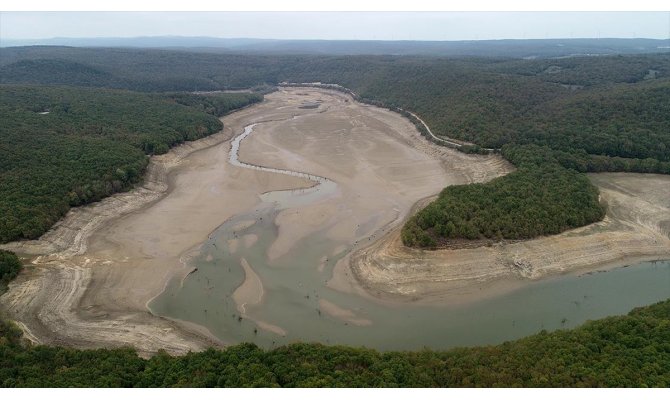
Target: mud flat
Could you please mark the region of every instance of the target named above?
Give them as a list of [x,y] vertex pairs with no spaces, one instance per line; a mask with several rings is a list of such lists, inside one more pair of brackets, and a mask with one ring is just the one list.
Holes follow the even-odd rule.
[[[326,235],[331,239],[347,242],[346,248],[360,247],[378,239],[392,228],[400,225],[417,201],[437,194],[447,185],[484,182],[512,171],[513,167],[499,156],[480,156],[468,155],[433,143],[423,138],[410,121],[391,111],[354,102],[349,95],[315,89],[293,89],[304,97],[304,101],[311,101],[321,105],[319,112],[296,119],[259,126],[245,144],[240,147],[240,157],[250,163],[268,165],[282,169],[304,171],[338,182],[338,194],[328,200],[282,210],[274,221],[280,233],[267,252],[269,259],[274,260],[288,253],[295,243],[327,227]],[[328,101],[313,95],[326,92],[331,97]]]
[[[327,237],[338,239],[343,249],[367,238],[380,229],[400,222],[417,199],[436,193],[445,185],[490,179],[510,169],[500,158],[466,156],[453,152],[451,158],[435,157],[446,151],[423,141],[410,122],[392,112],[356,103],[348,95],[324,90],[295,88],[267,95],[265,102],[224,117],[224,130],[216,135],[177,147],[165,155],[152,158],[144,184],[131,192],[118,194],[95,204],[71,210],[65,218],[39,240],[2,245],[24,256],[33,256],[32,266],[15,281],[0,301],[2,306],[35,342],[88,348],[133,345],[143,354],[150,354],[162,348],[174,354],[225,344],[207,329],[180,319],[157,317],[146,306],[174,279],[184,282],[193,270],[191,260],[200,254],[202,243],[230,217],[250,211],[259,204],[264,193],[311,187],[314,183],[304,178],[236,167],[229,164],[230,140],[250,125],[261,123],[255,135],[239,152],[244,161],[328,177],[338,181],[340,198],[334,197],[324,204],[283,211],[275,221],[281,237],[268,251],[271,258],[279,258],[291,250],[295,243],[328,225]],[[238,250],[255,244],[255,236],[232,238]],[[301,137],[309,129],[295,130],[296,122],[314,127],[314,137]],[[282,330],[259,319],[259,325],[277,333]],[[351,201],[345,208],[338,206],[343,197]],[[274,129],[284,130],[284,134],[273,136]],[[251,288],[263,287],[259,279]],[[305,108],[306,103],[319,106]]]
[[608,210],[603,221],[557,235],[515,243],[468,249],[427,251],[405,248],[401,242],[399,228],[372,245],[353,254],[351,265],[356,281],[380,298],[404,301],[433,303],[466,301],[499,294],[551,275],[601,270],[638,262],[670,259],[670,176],[663,175],[620,173],[589,174],[593,183],[599,187],[602,201],[607,202]]
[[[182,283],[173,280],[148,306],[155,313],[205,326],[216,336],[228,342],[250,341],[269,347],[299,340],[368,345],[390,348],[417,344],[400,340],[374,341],[378,333],[394,329],[398,335],[412,329],[412,324],[435,318],[436,310],[413,311],[379,307],[369,302],[366,290],[354,284],[364,297],[350,295],[341,291],[332,275],[348,277],[347,260],[353,250],[366,246],[401,224],[418,200],[433,196],[449,184],[485,181],[510,171],[510,165],[497,156],[469,156],[435,145],[421,137],[410,122],[396,113],[356,103],[346,94],[301,88],[284,91],[284,96],[292,96],[315,112],[292,118],[248,125],[232,142],[238,154],[231,153],[231,164],[245,168],[306,177],[315,183],[311,188],[265,192],[261,196],[261,204],[237,215],[215,230],[201,247],[201,254],[191,261],[199,270]],[[242,293],[260,293],[251,287],[263,287],[263,296],[250,295],[248,302],[242,299]],[[248,246],[241,246],[240,239],[250,234],[257,239]],[[424,344],[440,345],[431,339]],[[256,275],[249,274],[249,264]]]
[[[88,348],[133,345],[144,355],[162,348],[174,354],[248,340],[271,346],[296,340],[317,340],[327,343],[369,344],[370,337],[387,349],[406,342],[387,333],[404,336],[439,319],[445,310],[405,304],[416,300],[452,304],[457,292],[482,297],[482,285],[491,285],[491,293],[547,275],[633,259],[668,258],[668,176],[594,175],[611,210],[605,221],[557,236],[504,246],[443,253],[402,249],[397,231],[411,211],[449,185],[488,181],[513,170],[499,155],[471,156],[426,141],[408,120],[395,113],[356,102],[346,94],[321,89],[287,88],[266,96],[265,102],[222,118],[226,129],[217,135],[173,149],[169,154],[153,158],[143,187],[73,211],[40,240],[3,246],[34,257],[31,267],[14,282],[0,303],[35,342]],[[471,338],[470,311],[463,311],[459,327],[449,318],[426,337],[417,335],[412,346],[444,343],[445,335],[467,339]],[[484,318],[481,332],[496,332]],[[531,332],[538,327],[530,323],[518,334]],[[458,345],[473,343],[453,340]]]
[[259,202],[258,194],[273,190],[310,186],[304,179],[287,176],[274,176],[263,172],[232,168],[228,164],[229,140],[251,122],[287,118],[300,114],[302,110],[286,107],[280,110],[275,102],[271,100],[224,117],[224,130],[210,137],[176,147],[165,155],[152,157],[143,185],[132,191],[112,196],[98,203],[73,209],[51,230],[36,241],[10,243],[1,246],[25,256],[33,256],[31,266],[10,286],[10,290],[1,297],[0,303],[12,318],[20,322],[26,332],[35,342],[66,345],[84,348],[126,346],[131,344],[145,355],[161,349],[177,354],[223,344],[201,327],[154,316],[148,310],[145,304],[162,291],[168,281],[175,276],[185,276],[191,269],[187,265],[200,243],[206,240],[209,233],[231,216]]

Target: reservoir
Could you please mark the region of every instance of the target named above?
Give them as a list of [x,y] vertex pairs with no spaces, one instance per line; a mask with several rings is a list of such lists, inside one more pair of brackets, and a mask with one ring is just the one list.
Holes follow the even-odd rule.
[[387,305],[365,298],[325,287],[336,263],[353,249],[350,243],[335,241],[318,232],[300,240],[285,254],[272,260],[267,257],[269,248],[279,235],[274,219],[280,211],[319,201],[338,193],[337,183],[320,176],[247,164],[238,160],[237,153],[241,141],[253,132],[254,123],[232,142],[230,163],[238,167],[259,169],[302,177],[316,183],[311,188],[264,193],[261,203],[248,212],[235,215],[218,228],[189,260],[190,273],[186,277],[173,278],[163,293],[150,302],[149,307],[154,314],[201,325],[227,344],[253,342],[267,349],[296,341],[362,346],[383,350],[419,350],[423,348],[444,349],[460,346],[495,344],[536,333],[577,326],[588,320],[624,314],[636,307],[650,304],[670,297],[670,261],[645,262],[587,274],[557,276],[527,283],[514,291],[465,304],[436,306],[407,304]]
[[[325,247],[337,247],[337,243],[323,243],[315,236],[275,263],[266,263],[262,247],[269,245],[273,234],[272,227],[261,223],[237,234],[256,232],[260,239],[247,249],[239,249],[234,256],[214,246],[219,236],[203,246],[203,253],[194,260],[197,270],[182,281],[175,281],[149,305],[155,314],[192,322],[206,327],[215,335],[227,343],[253,342],[267,348],[298,341],[362,346],[384,350],[418,350],[424,347],[435,349],[500,343],[542,331],[573,327],[590,320],[626,313],[635,307],[651,304],[670,297],[670,261],[646,262],[589,274],[560,276],[532,282],[513,292],[472,303],[450,306],[400,305],[386,306],[361,297],[335,291],[324,286],[337,256],[320,272],[316,267]],[[237,259],[244,256],[261,278],[264,287],[263,302],[245,309],[251,319],[242,318],[231,295],[244,279],[244,270]],[[319,308],[321,299],[354,311],[361,322],[357,324],[329,316]],[[256,321],[282,328],[284,335],[260,328]]]

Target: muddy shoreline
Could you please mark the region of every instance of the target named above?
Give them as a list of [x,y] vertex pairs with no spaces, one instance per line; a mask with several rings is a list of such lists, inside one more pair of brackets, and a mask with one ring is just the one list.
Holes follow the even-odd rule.
[[[180,188],[179,176],[191,168],[198,153],[215,151],[222,146],[226,149],[231,138],[251,120],[256,121],[259,110],[269,119],[273,118],[273,110],[264,102],[223,117],[224,129],[220,132],[202,139],[177,146],[164,155],[152,157],[142,184],[130,191],[116,194],[96,203],[73,209],[48,232],[38,240],[9,243],[1,246],[31,260],[30,264],[10,286],[0,300],[0,305],[10,318],[15,319],[33,342],[82,348],[121,347],[131,344],[145,357],[161,349],[178,354],[226,345],[201,326],[151,315],[145,304],[159,294],[172,277],[186,272],[180,258],[192,254],[206,235],[191,238],[188,247],[176,254],[168,269],[160,265],[141,266],[147,255],[141,250],[135,258],[124,255],[123,246],[113,238],[114,229],[120,222],[141,218],[147,210],[151,210]],[[274,184],[264,185],[264,189],[299,187],[305,185],[300,178],[285,178]],[[209,231],[213,230],[228,217],[222,216],[220,223],[213,222]],[[136,286],[135,293],[127,292],[128,286]],[[147,285],[129,284],[133,280],[138,280]]]
[[[66,216],[39,239],[5,244],[0,247],[12,251],[29,260],[29,264],[0,300],[0,306],[11,317],[16,319],[29,341],[34,343],[70,346],[79,348],[122,347],[132,343],[141,355],[148,356],[162,349],[174,354],[183,354],[191,350],[222,346],[222,342],[201,327],[184,321],[177,321],[155,316],[145,309],[123,314],[116,321],[114,313],[99,313],[88,315],[88,319],[107,319],[94,327],[84,327],[74,322],[81,319],[76,310],[83,296],[88,291],[92,273],[87,267],[89,259],[85,259],[81,265],[76,258],[86,253],[91,235],[114,220],[141,212],[159,201],[173,191],[175,186],[173,176],[188,156],[228,141],[233,134],[231,128],[225,127],[222,131],[197,141],[184,143],[173,148],[166,154],[152,157],[142,183],[129,191],[115,194],[98,202],[70,209]],[[63,327],[63,331],[53,331],[54,323],[73,326]],[[82,329],[81,334],[73,335],[74,329]],[[125,329],[117,329],[120,325],[130,325]],[[91,330],[99,332],[91,336]]]
[[602,200],[608,204],[607,216],[602,221],[556,235],[511,243],[500,243],[485,247],[429,250],[411,249],[402,245],[400,237],[401,225],[378,241],[352,255],[350,265],[353,272],[351,279],[383,301],[423,304],[460,303],[492,297],[521,287],[526,283],[559,275],[580,274],[607,270],[629,264],[670,259],[670,234],[667,228],[670,223],[670,176],[650,174],[616,173],[589,174],[589,178],[600,189]]

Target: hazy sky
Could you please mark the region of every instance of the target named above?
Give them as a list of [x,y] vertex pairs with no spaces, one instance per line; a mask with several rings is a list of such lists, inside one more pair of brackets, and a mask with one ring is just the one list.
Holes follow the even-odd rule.
[[670,38],[670,12],[288,12],[284,13],[254,12],[0,12],[0,39],[28,39],[60,37],[113,37],[162,36],[166,35],[292,39],[359,39],[396,40],[443,40],[560,38],[637,37],[665,39]]

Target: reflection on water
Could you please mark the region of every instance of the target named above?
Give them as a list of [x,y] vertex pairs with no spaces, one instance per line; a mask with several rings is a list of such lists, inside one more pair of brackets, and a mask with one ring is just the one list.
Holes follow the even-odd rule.
[[[477,302],[452,306],[382,305],[360,297],[335,291],[325,286],[337,261],[351,249],[350,244],[329,239],[324,232],[318,232],[298,242],[288,253],[274,261],[268,261],[267,252],[279,233],[273,221],[281,209],[317,202],[337,191],[337,185],[328,179],[298,172],[248,165],[236,159],[240,142],[252,132],[253,124],[232,142],[230,164],[302,177],[317,182],[311,189],[270,192],[262,197],[263,202],[256,208],[227,220],[201,247],[200,254],[192,260],[196,270],[181,281],[176,279],[149,306],[156,314],[193,322],[206,327],[228,344],[249,341],[268,347],[299,341],[367,346],[384,350],[393,349],[447,348],[461,346],[498,343],[546,330],[574,327],[587,320],[625,313],[634,307],[650,304],[670,297],[670,261],[649,262],[581,276],[563,276],[530,283],[516,291]],[[263,288],[261,304],[245,306],[243,317],[232,295],[245,279],[241,259],[246,260],[261,280]],[[326,308],[323,304],[334,304],[337,312]],[[244,237],[257,237],[256,242],[244,241]]]

